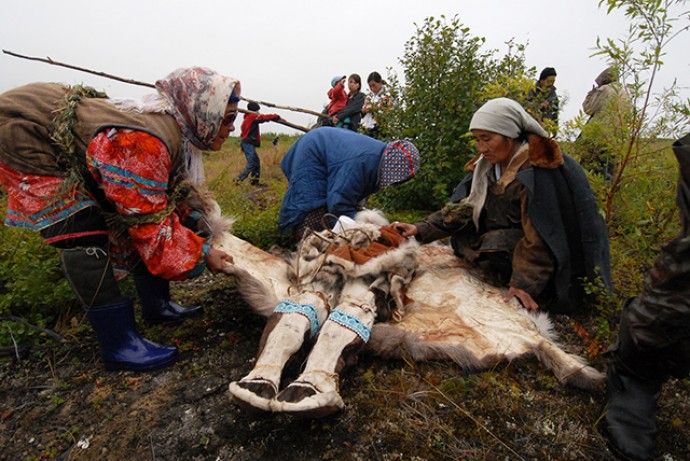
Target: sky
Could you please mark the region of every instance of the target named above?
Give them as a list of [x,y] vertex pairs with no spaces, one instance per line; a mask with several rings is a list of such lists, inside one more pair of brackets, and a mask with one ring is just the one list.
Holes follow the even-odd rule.
[[[473,36],[486,38],[485,50],[498,50],[497,56],[504,55],[508,40],[527,44],[527,64],[537,68],[554,67],[558,73],[556,86],[563,101],[561,120],[573,119],[597,75],[608,65],[603,57],[592,57],[598,38],[624,39],[629,21],[618,10],[608,14],[595,0],[352,0],[338,3],[326,0],[259,0],[238,2],[231,0],[15,0],[3,3],[0,19],[0,48],[20,54],[42,57],[151,84],[178,67],[204,66],[241,80],[243,97],[282,105],[320,111],[328,100],[326,94],[333,76],[358,73],[364,81],[371,71],[378,71],[385,77],[388,67],[403,80],[400,62],[406,44],[427,17],[458,17]],[[67,69],[0,54],[0,92],[35,81],[87,84],[106,91],[111,97],[139,97],[153,90]],[[690,55],[687,51],[690,34],[675,41],[657,82],[668,86],[676,77],[681,86],[688,86]],[[262,113],[276,112],[292,123],[307,126],[315,121],[314,116],[262,106]],[[273,124],[261,126],[264,132],[295,133],[294,129]]]

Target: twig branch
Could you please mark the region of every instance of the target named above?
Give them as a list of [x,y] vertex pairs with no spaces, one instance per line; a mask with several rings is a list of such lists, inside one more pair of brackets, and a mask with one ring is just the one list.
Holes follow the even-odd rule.
[[19,54],[3,49],[3,53],[16,57],[34,61],[37,61],[84,72],[115,80],[122,82],[146,87],[155,88],[154,84],[147,83],[125,78],[102,72],[92,70],[56,61],[49,57],[43,58],[27,56]]
[[[273,120],[273,122],[281,124],[301,131],[306,132],[310,131],[310,129],[296,124],[291,123],[286,121],[281,117],[281,118],[277,120]],[[256,113],[256,112],[244,109],[238,108],[238,112],[246,114]]]
[[20,323],[30,327],[39,331],[40,332],[45,334],[60,343],[64,343],[68,342],[67,340],[58,334],[51,330],[32,324],[21,318],[13,315],[4,315],[0,316],[0,320],[6,320]]
[[19,356],[18,346],[15,339],[11,329],[9,325],[6,325],[10,335],[13,345],[14,352],[16,357],[19,362],[20,359],[20,354]]
[[[2,49],[3,53],[11,56],[29,60],[41,62],[71,69],[111,79],[125,83],[148,87],[155,88],[155,85],[148,83],[125,78],[103,72],[97,71],[68,64],[53,60],[49,57],[43,58],[23,55],[7,50]],[[297,108],[286,106],[281,106],[267,102],[254,100],[246,98],[240,98],[249,102],[256,102],[267,106],[312,114],[320,117],[322,114],[310,110]],[[311,131],[307,128],[286,121],[282,119],[275,122],[305,132]],[[250,111],[239,109],[240,112],[247,113],[253,113]]]
[[263,105],[270,107],[282,109],[299,112],[310,114],[319,117],[323,117],[324,115],[323,113],[301,108],[290,106],[284,106],[264,101],[255,100],[243,97],[240,99],[250,102],[254,102],[258,104]]

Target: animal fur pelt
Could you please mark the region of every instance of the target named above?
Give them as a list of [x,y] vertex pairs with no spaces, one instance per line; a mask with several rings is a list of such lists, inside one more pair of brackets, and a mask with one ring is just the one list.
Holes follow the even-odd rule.
[[[417,271],[407,287],[406,297],[410,300],[400,321],[379,322],[374,325],[367,351],[383,357],[397,357],[408,354],[416,360],[451,360],[470,370],[488,369],[501,362],[534,355],[552,371],[561,383],[587,389],[598,389],[604,381],[604,375],[588,365],[579,357],[563,350],[555,341],[547,314],[530,314],[516,304],[507,303],[503,300],[504,290],[483,282],[469,270],[447,245],[432,244],[415,247]],[[236,276],[239,291],[249,305],[260,315],[269,316],[278,302],[297,289],[293,266],[288,260],[265,252],[230,234],[226,233],[217,243],[218,248],[234,256],[235,264],[228,267],[227,272]],[[315,251],[313,261],[318,261],[318,250],[312,249],[302,251]]]

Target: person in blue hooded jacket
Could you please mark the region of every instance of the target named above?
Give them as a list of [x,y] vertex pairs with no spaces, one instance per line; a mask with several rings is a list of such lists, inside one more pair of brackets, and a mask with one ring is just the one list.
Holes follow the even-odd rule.
[[301,238],[307,229],[319,231],[334,224],[334,220],[323,222],[326,214],[353,218],[358,208],[368,196],[391,185],[404,182],[412,178],[419,168],[420,156],[418,149],[410,141],[398,140],[387,143],[351,131],[328,127],[323,127],[311,131],[304,135],[292,145],[281,162],[281,168],[288,181],[288,187],[283,199],[279,215],[279,225],[282,233],[293,231],[296,238]]

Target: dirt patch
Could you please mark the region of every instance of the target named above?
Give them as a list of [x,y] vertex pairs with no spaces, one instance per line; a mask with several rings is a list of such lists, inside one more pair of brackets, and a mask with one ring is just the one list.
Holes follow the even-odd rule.
[[[603,395],[561,386],[545,367],[532,360],[500,365],[489,371],[470,373],[450,363],[415,363],[410,360],[385,360],[363,355],[358,365],[344,375],[341,390],[347,407],[337,415],[319,420],[301,420],[282,415],[255,415],[242,410],[229,399],[227,384],[242,377],[251,368],[265,320],[249,312],[230,280],[206,276],[198,280],[174,285],[178,299],[188,303],[204,303],[205,315],[176,326],[141,328],[147,337],[166,344],[177,344],[182,352],[181,360],[172,368],[151,373],[105,372],[99,359],[96,341],[89,329],[71,338],[67,346],[32,353],[21,362],[5,357],[0,368],[1,395],[0,460],[58,459],[63,460],[360,460],[613,460],[595,426]],[[659,406],[659,460],[690,460],[690,432],[686,420],[690,410],[690,381],[672,381],[664,387]],[[582,355],[586,347],[564,319],[555,325],[568,349]],[[286,375],[295,377],[305,357],[297,357],[289,364]],[[599,359],[593,365],[603,370],[606,364]]]

